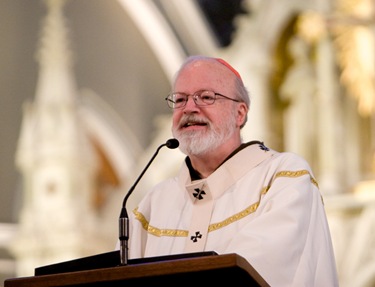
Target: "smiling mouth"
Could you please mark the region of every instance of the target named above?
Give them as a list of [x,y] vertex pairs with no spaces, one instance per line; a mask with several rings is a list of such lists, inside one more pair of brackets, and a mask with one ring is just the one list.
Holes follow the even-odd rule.
[[207,126],[207,124],[202,122],[189,122],[184,124],[183,123],[182,128],[187,128],[193,126]]

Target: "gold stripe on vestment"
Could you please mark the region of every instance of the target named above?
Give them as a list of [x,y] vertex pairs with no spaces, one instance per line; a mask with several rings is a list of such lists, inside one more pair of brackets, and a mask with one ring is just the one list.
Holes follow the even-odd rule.
[[[243,210],[235,214],[220,222],[216,223],[210,224],[208,228],[208,233],[222,228],[243,218],[255,212],[260,204],[261,198],[264,195],[268,192],[271,186],[263,187],[260,193],[260,198],[258,202],[252,204]],[[188,230],[161,229],[156,227],[151,226],[142,213],[138,212],[138,207],[133,212],[138,220],[141,222],[143,228],[149,233],[159,237],[163,236],[178,237],[187,237],[189,233]],[[309,171],[305,170],[301,170],[297,171],[283,171],[276,173],[275,178],[282,177],[299,177],[305,175],[310,175],[310,181],[318,188],[318,184],[316,180],[312,176]]]

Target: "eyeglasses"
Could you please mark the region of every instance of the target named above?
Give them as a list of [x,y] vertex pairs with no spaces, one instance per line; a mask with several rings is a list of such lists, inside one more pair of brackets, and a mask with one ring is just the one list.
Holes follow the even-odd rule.
[[173,93],[168,95],[165,99],[166,100],[169,107],[173,109],[178,109],[183,107],[186,106],[187,101],[189,96],[192,96],[194,103],[198,106],[205,106],[214,104],[218,96],[222,97],[225,99],[231,100],[235,102],[240,102],[242,101],[236,99],[230,98],[219,93],[216,93],[212,91],[202,90],[203,91],[198,91],[191,95],[190,94],[180,93]]

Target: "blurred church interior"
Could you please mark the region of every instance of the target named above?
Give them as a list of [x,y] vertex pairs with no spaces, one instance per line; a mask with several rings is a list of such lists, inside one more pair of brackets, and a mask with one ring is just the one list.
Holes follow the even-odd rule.
[[[374,127],[375,97],[375,2],[369,0],[86,0],[0,0],[0,74],[1,108],[0,239],[0,275],[2,283],[6,278],[32,275],[36,267],[114,250],[118,237],[118,218],[123,198],[159,145],[171,137],[170,126],[171,113],[164,100],[169,91],[174,73],[187,56],[197,54],[211,55],[226,59],[241,73],[252,99],[248,122],[243,131],[243,141],[259,139],[275,150],[296,152],[306,158],[313,168],[325,205],[330,225],[341,286],[371,287],[375,285],[375,131]],[[162,150],[129,198],[128,209],[134,208],[142,196],[153,184],[175,173],[184,157],[179,150]]]

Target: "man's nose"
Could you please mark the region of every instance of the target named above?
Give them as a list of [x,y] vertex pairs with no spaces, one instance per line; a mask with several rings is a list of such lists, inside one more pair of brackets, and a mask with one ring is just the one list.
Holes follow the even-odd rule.
[[186,104],[184,108],[186,109],[187,108],[196,108],[198,107],[195,101],[195,100],[194,96],[188,96],[187,99]]

